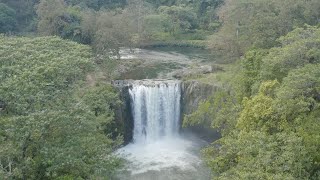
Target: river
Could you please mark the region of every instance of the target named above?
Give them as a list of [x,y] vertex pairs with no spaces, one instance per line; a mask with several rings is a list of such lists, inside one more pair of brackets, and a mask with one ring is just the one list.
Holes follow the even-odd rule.
[[[131,102],[131,109],[134,121],[133,138],[132,142],[119,150],[115,153],[126,161],[126,166],[117,173],[117,179],[122,180],[210,180],[210,171],[202,160],[200,150],[209,143],[204,141],[191,132],[187,132],[181,128],[181,81],[173,79],[172,77],[165,77],[171,80],[161,80],[153,79],[132,81],[129,91]],[[166,64],[169,62],[177,65],[173,68],[165,68],[157,72],[154,78],[158,78],[165,73],[169,74],[180,68],[186,68],[194,63],[205,63],[207,54],[198,55],[194,54],[184,54],[174,51],[165,51],[159,50],[136,50],[134,54],[124,51],[123,60],[138,58],[143,59],[150,64]],[[150,76],[147,72],[145,75]]]
[[216,58],[208,51],[204,49],[190,48],[175,48],[161,47],[163,48],[141,49],[134,49],[131,51],[128,49],[122,49],[120,52],[122,61],[126,61],[133,60],[141,62],[139,65],[132,67],[124,73],[122,73],[119,79],[166,79],[174,78],[174,75],[182,71],[193,71],[197,68],[194,67],[206,66],[210,65],[214,62]]

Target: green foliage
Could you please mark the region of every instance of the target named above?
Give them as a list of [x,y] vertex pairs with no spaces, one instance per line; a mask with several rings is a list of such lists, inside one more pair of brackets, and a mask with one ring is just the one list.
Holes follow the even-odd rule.
[[264,58],[261,66],[264,67],[261,69],[260,78],[263,80],[273,79],[277,79],[280,81],[285,77],[286,77],[289,71],[296,68],[301,67],[309,63],[314,64],[320,62],[320,55],[318,50],[320,47],[320,32],[319,28],[307,26],[304,28],[299,28],[291,32],[286,36],[279,39],[283,47],[273,48],[271,49],[269,54]]
[[110,86],[108,86],[103,84],[99,84],[95,87],[90,89],[80,98],[83,99],[85,104],[91,108],[91,112],[96,116],[96,120],[100,123],[100,129],[109,137],[113,139],[117,139],[118,138],[122,135],[123,129],[119,129],[117,128],[122,128],[124,125],[114,121],[114,111],[121,103],[118,96],[117,92]]
[[285,35],[297,27],[303,27],[305,23],[316,26],[319,21],[314,17],[319,17],[319,12],[313,10],[310,6],[318,7],[320,6],[320,2],[315,0],[310,1],[290,0],[282,0],[284,1],[272,0],[265,1],[263,0],[227,0],[218,14],[223,24],[218,34],[214,35],[211,39],[210,46],[215,49],[221,50],[222,52],[226,51],[234,56],[238,57],[244,54],[249,49],[253,47],[258,48],[267,49],[280,45],[276,40],[280,37]]
[[4,3],[15,11],[15,18],[14,20],[16,24],[15,25],[13,31],[15,33],[22,33],[31,32],[36,30],[36,15],[34,6],[39,3],[39,0],[0,0],[0,3]]
[[76,7],[67,7],[63,1],[42,0],[37,6],[37,14],[39,19],[38,26],[38,30],[40,34],[47,35],[56,35],[66,39],[70,39],[74,41],[83,43],[87,44],[91,41],[87,39],[82,31],[81,26],[82,14],[80,9]]
[[276,81],[267,81],[262,84],[260,88],[259,93],[251,99],[245,98],[243,102],[243,108],[237,123],[237,127],[245,131],[256,131],[258,130],[267,132],[271,134],[278,132],[285,128],[286,128],[286,122],[276,114],[276,108],[274,105],[274,89],[280,84]]
[[146,25],[147,35],[151,41],[161,41],[184,40],[205,40],[207,36],[217,29],[220,25],[220,22],[217,21],[218,17],[216,15],[216,9],[222,4],[221,0],[185,1],[186,0],[170,1],[150,1],[152,0],[146,1],[158,8],[158,13],[150,13],[152,14],[146,17]]
[[79,6],[83,8],[88,8],[96,10],[100,10],[102,8],[111,9],[123,7],[126,3],[126,0],[65,0],[65,1],[68,5],[75,6]]
[[12,31],[14,31],[17,23],[16,20],[16,14],[15,10],[7,6],[7,5],[0,2],[0,33],[4,33]]
[[191,7],[193,10],[197,15],[199,17],[197,21],[198,21],[201,28],[206,30],[215,31],[220,25],[220,23],[218,21],[217,10],[224,2],[223,0],[199,0],[195,1],[185,0],[179,0],[179,2],[178,4]]
[[[87,44],[89,42],[80,38],[79,25],[81,18],[78,16],[74,16],[74,14],[69,12],[69,9],[78,9],[79,11],[83,11],[92,10],[97,11],[101,9],[111,9],[122,8],[127,4],[126,0],[63,0],[65,1],[53,0],[0,0],[0,3],[4,3],[18,13],[16,13],[16,18],[14,22],[17,22],[13,30],[20,33],[33,32],[37,31],[37,21],[39,21],[38,28],[39,32],[45,34],[50,34],[61,35],[62,37],[74,40],[78,42],[83,42]],[[60,9],[64,9],[63,14],[57,12],[62,10]],[[43,5],[47,3],[50,5]],[[40,7],[42,10],[38,10]],[[64,6],[64,8],[60,7]],[[42,11],[42,13],[38,12]]]
[[84,40],[85,39],[89,40],[94,49],[96,53],[103,56],[108,55],[116,56],[119,60],[120,56],[120,47],[127,47],[131,48],[139,46],[139,45],[143,40],[147,39],[145,34],[149,34],[144,29],[144,18],[150,9],[146,6],[144,6],[143,0],[136,0],[134,1],[129,1],[125,9],[107,10],[101,10],[98,12],[94,12],[90,11],[82,14],[83,19],[81,23],[82,36]]
[[144,18],[144,28],[146,32],[150,37],[151,39],[160,40],[164,38],[157,38],[157,36],[163,32],[169,32],[173,26],[172,23],[168,17],[164,15],[149,15]]
[[0,36],[0,52],[1,56],[0,63],[0,100],[5,106],[0,109],[0,179],[94,179],[98,178],[111,179],[116,169],[121,166],[121,161],[111,154],[122,143],[121,126],[114,119],[114,110],[120,103],[117,93],[108,85],[103,84],[87,87],[84,81],[87,73],[92,72],[95,66],[91,51],[89,47],[55,37],[26,38],[8,37]]
[[4,144],[1,142],[1,147],[9,142],[12,146],[5,148],[0,155],[2,166],[6,167],[12,163],[11,167],[1,170],[7,178],[48,179],[52,179],[59,178],[66,175],[76,178],[88,179],[91,175],[99,173],[102,176],[109,176],[119,164],[119,160],[109,155],[113,150],[114,142],[106,137],[103,133],[98,131],[96,127],[100,125],[99,122],[93,119],[94,115],[87,112],[88,108],[76,106],[74,103],[69,105],[76,107],[62,110],[34,113],[27,116],[23,116],[13,117],[9,119],[9,127],[5,127],[6,131]]
[[19,114],[23,114],[36,111],[43,110],[51,106],[50,102],[55,101],[57,97],[61,95],[63,91],[71,89],[77,81],[84,79],[85,73],[93,69],[93,64],[91,58],[91,49],[73,42],[65,41],[55,37],[27,38],[6,37],[2,36],[0,38],[1,43],[0,48],[0,61],[1,65],[0,78],[1,87],[0,92],[2,100],[6,103],[7,107],[6,109],[7,113]]
[[64,0],[59,0],[55,1],[51,0],[41,0],[39,4],[37,6],[37,11],[36,11],[39,18],[38,29],[39,33],[45,35],[60,35],[62,29],[68,24],[66,14],[66,7],[63,1]]
[[[234,78],[240,82],[236,83],[229,82],[229,79],[223,80],[232,87],[226,89],[224,86],[209,99],[201,104],[196,112],[188,116],[185,120],[185,125],[206,124],[211,120],[211,125],[221,130],[223,137],[204,150],[205,159],[218,179],[319,179],[320,146],[318,142],[320,137],[320,117],[320,86],[319,27],[306,26],[298,28],[277,40],[281,45],[267,50],[263,49],[251,49],[240,61],[241,69]],[[237,93],[240,98],[236,101]],[[229,72],[235,76],[236,72]],[[221,93],[220,91],[229,93]]]
[[170,6],[175,5],[177,0],[146,0],[146,2],[147,2],[155,6],[155,7],[164,6]]
[[[12,22],[5,25],[11,25],[16,22],[16,26],[10,26],[10,32],[22,34],[31,33],[38,33],[42,35],[55,35],[78,42],[95,46],[102,33],[100,28],[105,28],[98,25],[98,20],[102,14],[107,12],[110,16],[106,19],[114,19],[115,15],[120,16],[124,16],[122,20],[112,23],[117,27],[121,27],[120,30],[116,28],[116,32],[124,32],[121,34],[130,34],[123,38],[118,36],[126,41],[120,40],[121,44],[126,44],[130,41],[130,45],[138,46],[142,43],[153,41],[164,41],[185,38],[189,40],[204,40],[207,35],[203,36],[201,30],[212,31],[214,31],[221,25],[216,14],[216,9],[222,4],[222,0],[203,0],[199,1],[169,0],[74,0],[0,0],[6,7],[17,12]],[[179,35],[187,32],[191,33],[195,37],[190,38],[184,35]],[[114,49],[107,49],[113,52]],[[200,31],[195,32],[196,28]],[[180,37],[174,37],[173,34]],[[106,45],[109,42],[104,41]]]
[[96,53],[101,54],[110,53],[116,56],[119,60],[120,56],[119,52],[121,47],[127,46],[131,47],[133,34],[132,25],[130,28],[130,20],[128,16],[126,16],[125,12],[120,13],[110,12],[100,12],[97,18],[96,23],[96,31],[94,35],[94,40],[93,45]]
[[184,32],[197,28],[198,25],[196,19],[197,19],[197,15],[193,12],[191,8],[184,7],[178,6],[173,6],[169,7],[165,6],[163,6],[159,8],[159,11],[163,14],[167,16],[169,16],[169,18],[172,22],[173,26],[168,30],[172,33],[175,33],[180,31]]
[[210,126],[219,130],[221,134],[226,135],[230,133],[235,128],[237,121],[239,110],[239,106],[237,102],[230,93],[226,93],[227,89],[221,89],[213,94],[209,99],[205,101],[200,103],[197,110],[193,113],[184,117],[183,124],[184,127],[191,126],[199,125]]
[[217,175],[216,179],[226,180],[231,179],[275,179],[279,180],[284,179],[308,179],[310,177],[307,171],[311,165],[310,160],[302,139],[296,133],[279,133],[271,136],[258,131],[246,132],[236,133],[236,135],[230,135],[215,142],[216,146],[211,147],[204,150],[209,165]]
[[320,100],[319,93],[320,95],[320,71],[319,73],[320,66],[319,64],[315,65],[311,65],[309,64],[302,68],[299,68],[292,71],[289,74],[284,80],[281,87],[277,91],[277,97],[279,98],[280,102],[285,103],[284,105],[287,112],[291,112],[286,114],[287,119],[293,119],[293,117],[297,117],[298,114],[302,113],[306,113],[319,109],[318,104]]
[[242,69],[243,67],[242,74],[242,78],[241,80],[243,88],[243,92],[242,92],[245,97],[250,97],[253,92],[252,93],[253,86],[259,79],[259,74],[261,69],[262,59],[268,53],[264,50],[260,49],[255,49],[247,52],[244,59],[242,61]]

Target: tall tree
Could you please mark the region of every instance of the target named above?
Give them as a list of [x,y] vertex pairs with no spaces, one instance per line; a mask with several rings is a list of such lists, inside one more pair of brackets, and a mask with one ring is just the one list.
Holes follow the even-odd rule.
[[4,33],[14,31],[16,27],[17,23],[16,17],[16,13],[15,10],[14,10],[6,5],[7,4],[1,3],[0,4],[0,33]]
[[94,63],[91,48],[74,42],[55,37],[43,37],[33,38],[0,36],[0,100],[5,106],[0,107],[0,179],[111,179],[114,172],[121,164],[119,159],[112,155],[113,150],[122,143],[121,131],[115,131],[121,128],[114,120],[114,109],[120,103],[116,91],[109,85],[101,83],[96,86],[86,86],[85,81],[86,75],[94,70]]
[[316,25],[317,23],[318,12],[307,9],[311,6],[319,7],[320,2],[311,1],[289,0],[280,1],[272,0],[268,1],[258,0],[227,0],[220,10],[219,16],[223,23],[223,25],[219,33],[213,36],[210,42],[210,47],[227,51],[237,57],[243,55],[245,51],[252,47],[267,49],[280,44],[276,40],[280,37],[285,35],[291,31],[296,27],[302,27],[305,23],[309,23],[311,25]]
[[67,23],[66,10],[66,6],[64,1],[62,0],[41,0],[39,4],[37,6],[37,11],[36,11],[39,18],[38,29],[38,30],[41,34],[48,35],[60,35],[61,32],[63,28]]

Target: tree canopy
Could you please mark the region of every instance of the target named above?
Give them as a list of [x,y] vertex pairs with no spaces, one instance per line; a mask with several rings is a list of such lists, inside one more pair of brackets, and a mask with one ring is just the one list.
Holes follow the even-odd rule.
[[276,40],[282,46],[277,46],[270,49],[251,49],[240,61],[241,69],[237,72],[227,72],[233,74],[232,79],[227,79],[223,82],[230,85],[224,86],[205,102],[201,103],[197,111],[185,118],[184,125],[207,124],[209,118],[212,127],[217,128],[221,131],[223,137],[204,150],[205,159],[218,179],[320,179],[319,154],[320,146],[318,142],[320,137],[319,115],[320,111],[319,85],[320,73],[319,39],[320,28],[306,25],[292,31]]
[[0,33],[4,33],[12,31],[14,31],[17,24],[16,18],[16,14],[15,10],[9,7],[5,4],[4,3],[0,3]]
[[120,160],[112,155],[114,149],[122,143],[121,127],[114,119],[114,110],[120,103],[118,95],[114,89],[107,84],[99,83],[93,86],[87,86],[85,80],[88,73],[96,70],[91,48],[71,41],[63,40],[57,37],[22,38],[0,36],[0,90],[2,106],[0,112],[0,179],[93,179],[101,177],[111,178],[116,168],[120,166]]

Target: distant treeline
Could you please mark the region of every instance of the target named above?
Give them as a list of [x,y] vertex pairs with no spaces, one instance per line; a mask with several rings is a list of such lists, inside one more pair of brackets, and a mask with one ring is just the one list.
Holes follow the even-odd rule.
[[223,0],[202,0],[198,1],[182,0],[104,0],[32,0],[28,1],[22,0],[0,0],[0,33],[12,35],[55,35],[78,42],[91,45],[97,53],[111,52],[118,56],[119,47],[124,46],[131,47],[148,42],[159,41],[170,41],[183,39],[192,40],[204,40],[209,35],[213,33],[221,24],[216,14],[216,9],[223,4]]

